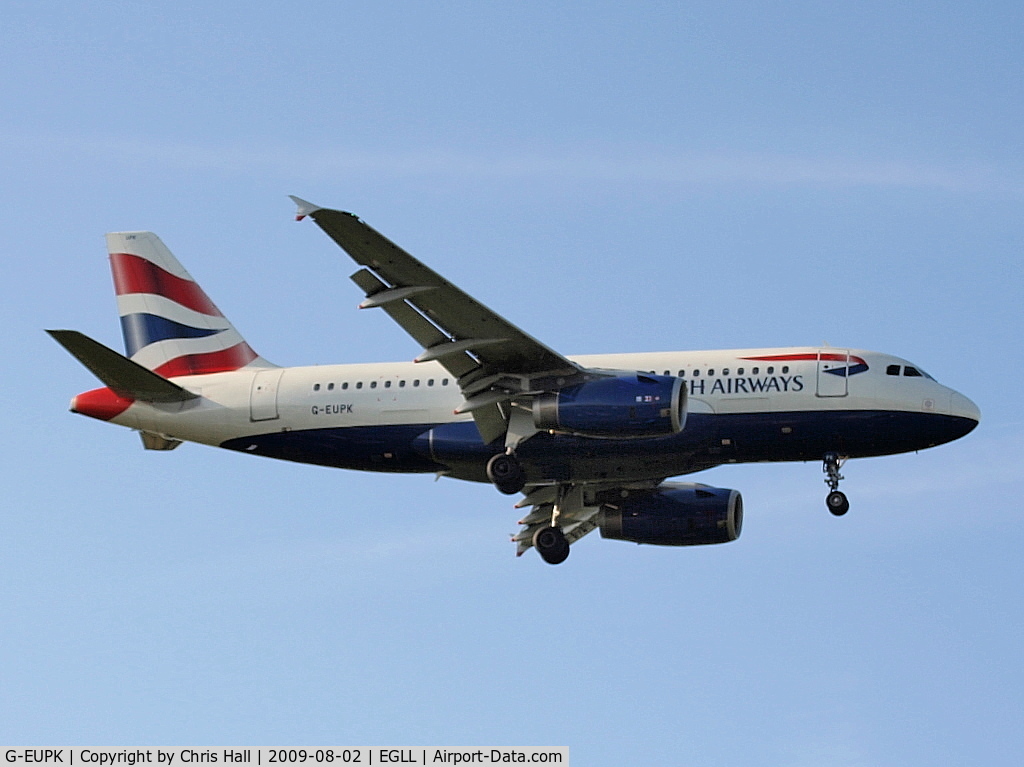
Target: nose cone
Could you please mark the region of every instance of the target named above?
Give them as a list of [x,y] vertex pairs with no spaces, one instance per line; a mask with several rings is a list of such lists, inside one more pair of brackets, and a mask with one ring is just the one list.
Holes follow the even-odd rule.
[[968,398],[958,392],[954,391],[951,395],[950,414],[956,417],[966,419],[973,422],[972,429],[977,425],[980,420],[980,411],[976,404]]
[[961,438],[975,429],[980,420],[980,410],[974,402],[960,393],[953,391],[950,398],[950,418],[947,425],[947,433],[945,441],[950,441]]

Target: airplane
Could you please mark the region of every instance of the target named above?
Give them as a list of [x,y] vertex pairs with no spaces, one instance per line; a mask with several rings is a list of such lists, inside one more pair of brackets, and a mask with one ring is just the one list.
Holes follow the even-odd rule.
[[358,307],[382,309],[424,349],[413,361],[280,368],[257,354],[153,232],[120,232],[106,235],[126,353],[121,354],[72,329],[46,331],[105,385],[72,398],[70,411],[137,430],[147,450],[172,450],[185,440],[282,460],[364,471],[426,473],[491,484],[504,495],[524,495],[514,508],[527,510],[513,539],[519,556],[533,547],[549,565],[564,562],[572,545],[594,529],[604,538],[667,546],[727,543],[740,537],[744,507],[739,491],[670,479],[725,464],[820,460],[829,490],[825,502],[832,515],[843,516],[851,505],[839,487],[846,459],[916,451],[956,440],[976,428],[981,412],[969,398],[937,382],[919,366],[896,356],[851,348],[811,347],[562,356],[477,301],[351,214],[295,198],[297,221],[309,217],[361,267],[350,277],[366,296]]

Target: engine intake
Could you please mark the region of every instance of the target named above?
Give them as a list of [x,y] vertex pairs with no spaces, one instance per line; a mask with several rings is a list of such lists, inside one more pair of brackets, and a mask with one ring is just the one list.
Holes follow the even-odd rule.
[[703,545],[729,542],[738,538],[742,528],[742,498],[738,491],[688,483],[666,483],[653,492],[638,493],[605,505],[599,516],[601,537],[650,544],[672,546]]
[[682,430],[686,419],[687,388],[681,378],[642,374],[631,374],[592,380],[535,397],[533,404],[533,418],[537,428],[603,438],[630,438],[674,435]]

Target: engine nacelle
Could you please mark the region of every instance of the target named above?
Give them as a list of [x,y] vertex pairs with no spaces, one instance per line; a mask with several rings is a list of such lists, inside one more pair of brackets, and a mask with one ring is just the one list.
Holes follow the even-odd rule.
[[688,483],[666,483],[653,492],[631,494],[625,498],[606,503],[598,518],[602,537],[641,543],[672,546],[700,545],[730,542],[740,536],[742,525],[742,498],[738,491]]
[[687,388],[681,378],[642,374],[631,374],[592,380],[535,397],[533,404],[533,419],[537,428],[603,438],[630,438],[664,436],[682,431],[686,418]]

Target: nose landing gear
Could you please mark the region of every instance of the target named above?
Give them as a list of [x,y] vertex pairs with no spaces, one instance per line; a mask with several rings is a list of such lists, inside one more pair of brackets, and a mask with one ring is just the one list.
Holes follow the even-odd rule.
[[829,486],[830,491],[826,498],[826,506],[831,513],[836,516],[842,516],[848,512],[850,505],[846,495],[838,489],[840,481],[845,478],[838,472],[847,459],[840,457],[838,453],[830,452],[823,457],[823,471],[826,475],[825,483]]

